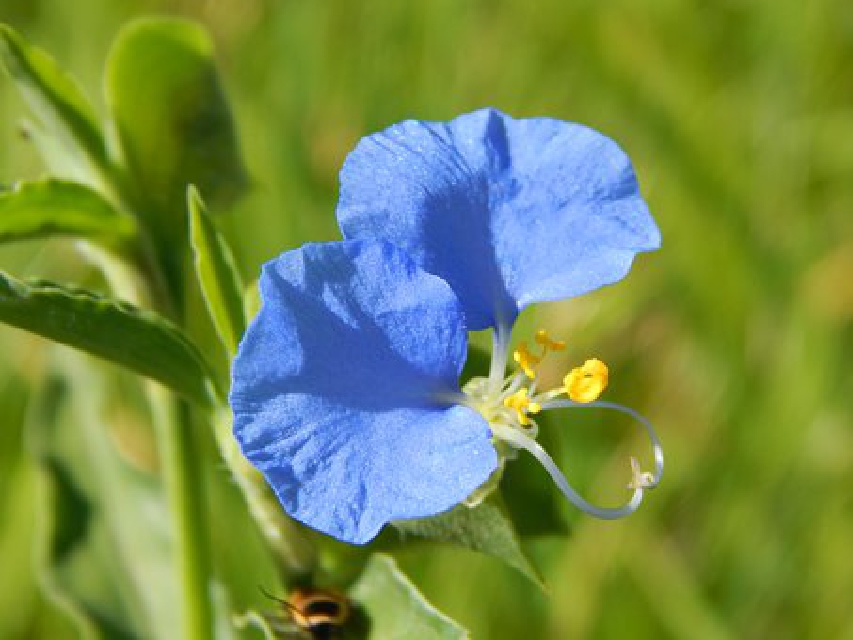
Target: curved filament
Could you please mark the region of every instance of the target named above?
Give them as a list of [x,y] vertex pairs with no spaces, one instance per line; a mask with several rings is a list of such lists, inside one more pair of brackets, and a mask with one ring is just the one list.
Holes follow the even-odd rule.
[[612,520],[632,514],[641,505],[646,489],[654,488],[659,483],[662,476],[664,463],[662,446],[650,422],[644,417],[633,409],[614,403],[599,401],[587,403],[577,403],[570,400],[556,400],[543,403],[542,409],[571,408],[602,408],[615,410],[631,416],[644,427],[653,447],[655,466],[655,471],[648,483],[635,485],[630,499],[623,507],[609,508],[595,506],[582,497],[569,483],[565,476],[547,452],[532,438],[515,428],[499,425],[492,425],[494,435],[516,448],[524,449],[534,456],[547,471],[556,485],[571,503],[584,512],[601,519]]
[[610,520],[621,518],[635,512],[642,502],[644,491],[643,487],[637,487],[634,491],[629,502],[622,507],[616,508],[604,508],[593,505],[584,499],[578,492],[573,489],[566,478],[549,455],[535,440],[515,429],[510,428],[492,427],[496,436],[517,448],[523,448],[534,456],[547,471],[556,485],[571,503],[584,512],[601,519]]
[[614,410],[629,416],[642,425],[652,445],[654,458],[655,469],[652,480],[646,488],[654,488],[659,484],[664,470],[664,457],[662,444],[649,420],[633,409],[616,403],[604,401],[596,401],[588,403],[579,403],[569,400],[555,400],[542,403],[542,410],[562,408],[601,408]]

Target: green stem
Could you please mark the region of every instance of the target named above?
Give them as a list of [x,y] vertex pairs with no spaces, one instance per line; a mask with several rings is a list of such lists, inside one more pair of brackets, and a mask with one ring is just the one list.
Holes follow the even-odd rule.
[[212,607],[210,597],[210,571],[208,541],[205,514],[204,484],[200,456],[192,423],[189,405],[185,401],[167,397],[157,389],[152,406],[157,427],[160,455],[174,528],[178,575],[182,597],[182,632],[179,637],[189,640],[210,640],[213,636]]
[[[173,527],[177,575],[181,596],[182,640],[211,640],[214,634],[213,611],[211,596],[211,571],[202,460],[192,422],[191,406],[185,401],[177,398],[156,385],[148,384],[146,388],[157,435],[157,443]],[[182,264],[181,250],[176,248],[164,256],[162,247],[147,225],[140,225],[133,261],[147,280],[147,293],[151,295],[153,306],[161,313],[179,324],[183,324],[183,283],[180,269],[164,267],[169,258]],[[136,191],[129,175],[117,166],[102,167],[103,187],[124,210],[136,213],[139,221],[146,219],[137,213],[145,210],[146,205]],[[136,282],[115,283],[135,294],[134,298],[140,297]],[[121,273],[107,266],[104,273],[115,274],[120,279]]]

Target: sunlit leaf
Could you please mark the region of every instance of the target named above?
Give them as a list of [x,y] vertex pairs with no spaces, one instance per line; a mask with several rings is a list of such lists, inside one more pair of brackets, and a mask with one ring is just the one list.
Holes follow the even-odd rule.
[[154,379],[175,391],[205,405],[215,401],[209,369],[198,351],[179,329],[158,315],[85,291],[42,281],[25,283],[0,272],[0,321],[74,347],[128,368],[137,373]]
[[469,634],[457,623],[431,605],[397,566],[391,557],[381,554],[374,554],[359,579],[350,592],[353,601],[363,609],[369,619],[369,639],[386,640],[393,638],[416,638],[420,640],[465,640]]
[[541,579],[536,569],[523,552],[515,526],[496,497],[494,496],[473,508],[461,505],[446,513],[423,519],[394,521],[393,525],[402,533],[442,543],[449,543],[492,556],[499,559],[520,572],[541,587]]
[[245,329],[246,320],[243,302],[243,286],[230,250],[224,238],[213,224],[196,189],[190,188],[188,195],[188,202],[190,226],[190,239],[193,250],[197,278],[215,329],[227,351],[232,356],[236,353],[238,345]]
[[251,321],[260,311],[262,304],[260,294],[259,281],[254,279],[245,290],[243,303],[245,316],[247,321]]
[[116,38],[107,63],[105,82],[106,99],[115,124],[123,160],[135,185],[137,205],[164,237],[185,238],[185,207],[187,186],[196,185],[214,207],[220,208],[241,192],[246,182],[245,172],[231,115],[213,58],[213,43],[202,27],[185,19],[140,19],[125,27]]
[[30,107],[49,133],[55,135],[61,140],[66,151],[85,160],[98,171],[109,174],[110,168],[104,137],[91,103],[76,82],[61,69],[51,57],[41,50],[29,44],[13,29],[5,25],[0,25],[0,60],[17,84]]
[[57,235],[76,236],[111,242],[124,242],[134,237],[136,226],[134,218],[117,210],[99,194],[87,186],[62,180],[49,179],[43,181],[18,183],[13,189],[0,193],[0,242],[29,238],[47,237]]

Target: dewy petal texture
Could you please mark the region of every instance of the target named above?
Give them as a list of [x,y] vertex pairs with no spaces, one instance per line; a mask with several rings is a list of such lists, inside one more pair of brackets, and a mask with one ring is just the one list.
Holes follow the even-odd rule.
[[444,281],[419,269],[406,255],[386,242],[350,242],[308,245],[285,254],[264,266],[260,283],[263,308],[246,333],[234,363],[231,402],[235,418],[235,434],[245,455],[265,475],[288,513],[305,524],[343,540],[356,543],[368,542],[389,520],[429,516],[457,505],[487,479],[498,463],[487,423],[473,409],[437,402],[436,393],[459,392],[458,379],[466,355],[467,341],[463,315],[455,295]]
[[612,140],[584,126],[546,118],[515,120],[491,108],[461,116],[448,123],[406,121],[363,139],[346,160],[341,175],[341,195],[336,215],[346,238],[383,238],[406,250],[423,268],[444,278],[458,294],[471,330],[511,324],[518,312],[530,303],[576,296],[621,279],[627,274],[635,253],[659,248],[661,238],[642,198],[629,158]]

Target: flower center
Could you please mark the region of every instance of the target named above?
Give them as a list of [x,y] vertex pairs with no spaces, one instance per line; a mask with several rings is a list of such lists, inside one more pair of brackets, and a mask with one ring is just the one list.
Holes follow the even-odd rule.
[[[526,342],[521,342],[512,354],[519,371],[505,377],[506,344],[497,333],[490,376],[472,378],[463,388],[465,404],[477,410],[489,424],[500,461],[499,468],[490,480],[465,501],[470,506],[475,506],[497,486],[506,460],[515,458],[519,449],[525,449],[538,459],[567,498],[585,512],[607,519],[622,517],[636,510],[642,500],[644,490],[657,486],[663,469],[663,456],[659,441],[648,421],[631,409],[610,402],[599,402],[598,398],[608,385],[609,373],[607,365],[594,357],[567,372],[560,387],[545,391],[537,391],[537,369],[550,353],[564,350],[567,343],[551,339],[543,329],[535,333],[535,346],[531,349]],[[655,473],[643,472],[636,458],[631,458],[631,480],[627,487],[634,492],[630,501],[622,508],[602,508],[591,505],[574,490],[554,462],[536,441],[538,426],[533,416],[550,409],[585,407],[612,409],[629,415],[645,427],[653,446],[655,458]]]
[[531,416],[541,412],[544,404],[564,395],[576,403],[587,403],[595,401],[608,385],[608,366],[598,359],[590,359],[567,373],[561,386],[546,392],[536,392],[538,367],[551,352],[561,351],[566,348],[566,342],[552,340],[543,329],[535,334],[535,343],[539,346],[535,354],[525,342],[521,342],[513,353],[513,359],[518,365],[519,371],[504,378],[497,388],[493,385],[494,375],[487,378],[474,378],[465,385],[463,392],[469,397],[471,406],[477,409],[493,427],[517,429],[534,437],[537,427]]

